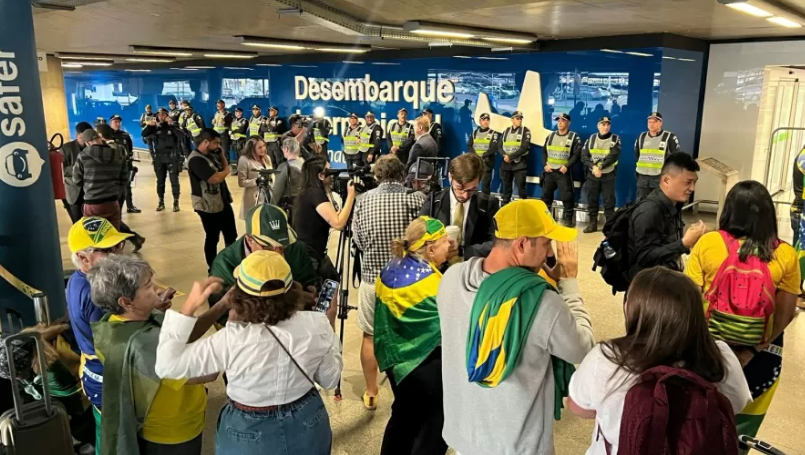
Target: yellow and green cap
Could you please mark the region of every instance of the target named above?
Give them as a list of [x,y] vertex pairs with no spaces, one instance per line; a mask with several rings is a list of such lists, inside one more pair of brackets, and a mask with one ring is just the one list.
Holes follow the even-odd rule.
[[536,199],[517,200],[506,205],[498,211],[494,218],[495,224],[495,237],[508,240],[512,240],[522,237],[534,238],[543,237],[562,242],[568,242],[574,240],[578,234],[576,230],[561,226],[556,223],[546,205],[543,201]]
[[108,220],[98,217],[85,217],[76,222],[70,229],[68,235],[68,245],[72,254],[89,248],[104,249],[111,248],[132,237],[134,235],[120,233]]
[[409,247],[409,251],[414,252],[418,251],[421,248],[428,242],[438,240],[446,235],[446,230],[444,224],[437,219],[426,216],[420,216],[419,219],[423,219],[426,223],[426,233],[419,239],[413,242]]
[[[247,294],[259,297],[270,297],[286,293],[291,287],[293,283],[293,278],[290,267],[281,254],[266,249],[249,254],[234,271],[234,276],[240,289]],[[285,285],[277,289],[264,290],[265,285],[272,281],[282,281]]]
[[263,246],[270,247],[286,247],[298,240],[294,231],[288,224],[287,214],[280,207],[270,204],[260,204],[249,210],[246,215],[246,234],[250,236]]

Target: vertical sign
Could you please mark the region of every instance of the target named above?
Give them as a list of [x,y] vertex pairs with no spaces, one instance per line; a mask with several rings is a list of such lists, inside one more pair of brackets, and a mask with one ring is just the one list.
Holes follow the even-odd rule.
[[[38,64],[30,2],[17,0],[0,0],[0,264],[23,282],[44,292],[49,297],[51,318],[55,319],[64,315],[66,310],[61,254],[50,169]],[[0,307],[4,311],[10,307],[22,314],[26,325],[34,323],[34,307],[29,297],[19,292],[0,278]]]

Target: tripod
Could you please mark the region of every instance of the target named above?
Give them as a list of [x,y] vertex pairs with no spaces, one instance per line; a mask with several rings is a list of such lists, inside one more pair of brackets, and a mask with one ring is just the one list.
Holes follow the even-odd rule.
[[[346,224],[339,237],[335,266],[339,276],[339,296],[337,317],[340,321],[339,337],[341,345],[342,353],[344,343],[345,323],[350,310],[355,310],[358,308],[349,305],[349,276],[351,263],[350,252],[352,240],[352,214],[351,212]],[[340,378],[335,391],[334,397],[336,401],[342,400],[341,382]]]

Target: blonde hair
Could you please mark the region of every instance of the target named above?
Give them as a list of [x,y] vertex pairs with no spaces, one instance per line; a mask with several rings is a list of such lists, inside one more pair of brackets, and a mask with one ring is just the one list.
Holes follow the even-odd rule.
[[[265,143],[264,139],[258,136],[253,136],[249,138],[244,146],[243,155],[254,161],[260,161],[256,155],[256,150],[259,142]],[[269,164],[269,168],[271,162],[269,159],[267,145],[266,146],[266,154],[263,158],[263,162]]]
[[[408,248],[417,241],[427,234],[427,224],[426,220],[420,217],[412,221],[406,229],[403,237],[394,239],[391,244],[391,253],[396,258],[402,258],[409,253]],[[421,257],[423,250],[433,243],[433,241],[427,241],[421,248],[415,252],[411,252],[411,254]]]
[[423,131],[429,131],[431,122],[430,123],[430,119],[427,116],[423,115],[416,119],[416,123],[418,127],[421,127]]

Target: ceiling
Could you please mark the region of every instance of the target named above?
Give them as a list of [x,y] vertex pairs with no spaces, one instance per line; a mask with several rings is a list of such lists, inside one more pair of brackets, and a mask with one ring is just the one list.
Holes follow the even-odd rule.
[[[49,52],[86,52],[116,54],[129,54],[129,44],[227,50],[256,51],[268,55],[263,49],[248,48],[236,43],[233,36],[246,35],[339,43],[358,43],[390,48],[427,47],[427,42],[362,37],[336,32],[330,24],[309,16],[279,15],[276,10],[294,5],[294,0],[52,0],[48,3],[75,4],[78,8],[73,12],[35,9],[36,48]],[[670,33],[709,40],[761,37],[780,37],[802,35],[804,29],[787,29],[724,7],[714,0],[371,0],[316,0],[352,17],[366,22],[399,25],[408,20],[423,20],[537,34],[542,40],[652,33]],[[805,12],[805,0],[777,0],[791,8]]]

